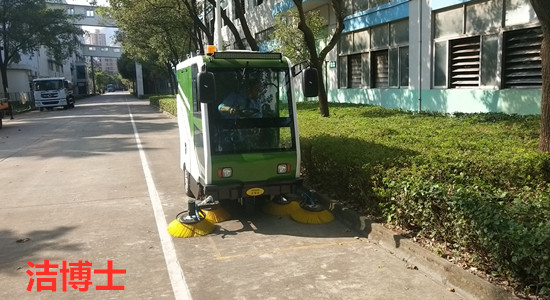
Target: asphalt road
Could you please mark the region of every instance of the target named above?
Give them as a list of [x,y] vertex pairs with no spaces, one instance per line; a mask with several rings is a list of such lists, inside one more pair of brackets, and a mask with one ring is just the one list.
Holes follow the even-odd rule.
[[466,296],[451,291],[426,274],[414,269],[365,237],[360,237],[337,220],[328,224],[316,225],[299,224],[286,217],[274,217],[259,213],[246,217],[237,207],[229,206],[233,218],[219,224],[209,236],[190,238],[171,238],[165,228],[186,205],[179,165],[179,142],[176,120],[125,93],[111,93],[78,101],[74,110],[35,111],[15,116],[14,120],[5,119],[0,137],[0,299],[406,299],[462,299]]

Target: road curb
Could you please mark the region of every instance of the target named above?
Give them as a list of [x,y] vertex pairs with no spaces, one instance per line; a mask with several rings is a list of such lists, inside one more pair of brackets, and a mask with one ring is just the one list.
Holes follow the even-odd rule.
[[441,284],[469,299],[480,299],[484,300],[503,299],[519,299],[508,292],[467,271],[462,269],[422,247],[418,245],[409,239],[386,228],[381,223],[376,223],[364,216],[362,216],[353,210],[346,207],[340,202],[313,191],[311,194],[333,213],[337,218],[351,229],[368,238],[369,240],[377,243],[392,254],[405,262],[418,268],[418,270],[425,273]]

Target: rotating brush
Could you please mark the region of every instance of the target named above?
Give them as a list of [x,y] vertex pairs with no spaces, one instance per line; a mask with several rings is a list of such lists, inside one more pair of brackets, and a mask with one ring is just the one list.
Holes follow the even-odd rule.
[[176,219],[171,222],[168,226],[168,231],[172,236],[180,238],[185,238],[201,236],[207,235],[213,231],[215,227],[213,223],[201,217],[198,208],[194,199],[190,199],[188,202],[188,210],[186,214],[180,213],[176,216]]
[[209,196],[197,204],[199,214],[201,214],[203,218],[213,223],[219,223],[229,219],[230,215],[226,210],[222,208],[218,201],[215,201],[212,196]]
[[296,210],[299,210],[300,208],[299,204],[295,201],[288,200],[287,198],[282,195],[278,195],[280,196],[276,196],[263,207],[263,212],[270,215],[277,216],[287,216]]
[[307,224],[322,224],[331,222],[335,218],[329,211],[325,209],[319,204],[314,201],[305,191],[302,195],[304,199],[300,204],[300,209],[293,211],[290,215],[291,218],[297,222]]

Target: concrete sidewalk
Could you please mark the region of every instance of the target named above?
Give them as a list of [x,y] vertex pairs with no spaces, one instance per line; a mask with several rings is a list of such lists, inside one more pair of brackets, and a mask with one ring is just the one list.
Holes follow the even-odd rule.
[[393,255],[415,267],[420,271],[425,273],[441,284],[464,295],[470,295],[472,299],[502,300],[507,299],[520,299],[512,294],[467,271],[462,269],[422,247],[409,239],[392,231],[381,224],[373,222],[369,219],[346,207],[341,202],[331,199],[326,196],[313,191],[311,193],[343,223],[353,230],[365,236],[371,241],[377,243]]

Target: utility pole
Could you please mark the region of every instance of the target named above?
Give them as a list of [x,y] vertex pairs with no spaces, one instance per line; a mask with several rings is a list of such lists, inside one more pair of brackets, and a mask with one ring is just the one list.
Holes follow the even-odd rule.
[[223,42],[221,32],[221,24],[222,20],[221,13],[221,6],[220,4],[221,0],[216,0],[215,15],[214,44],[216,48],[216,51],[221,51],[223,46]]

